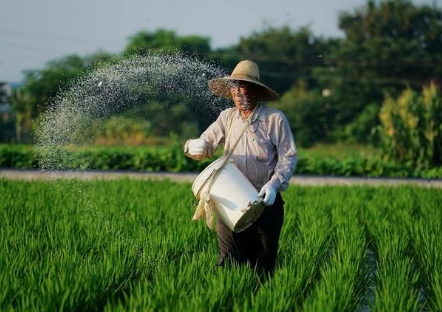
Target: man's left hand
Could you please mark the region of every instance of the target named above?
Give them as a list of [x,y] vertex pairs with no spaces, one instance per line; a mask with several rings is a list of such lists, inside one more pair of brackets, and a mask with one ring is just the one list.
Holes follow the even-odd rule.
[[263,201],[266,206],[270,206],[273,205],[274,202],[276,197],[276,192],[274,188],[270,185],[269,184],[265,184],[261,189],[258,195],[258,196],[263,197],[264,197]]

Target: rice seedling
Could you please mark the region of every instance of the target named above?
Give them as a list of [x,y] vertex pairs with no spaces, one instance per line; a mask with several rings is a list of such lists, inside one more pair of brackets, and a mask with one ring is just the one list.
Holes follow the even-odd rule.
[[[442,227],[442,210],[439,208],[442,207],[442,197],[439,192],[436,196],[432,196],[432,200],[426,201],[417,206],[416,213],[412,221],[406,225],[409,230],[413,239],[413,249],[415,258],[418,264],[420,271],[421,284],[424,292],[424,296],[428,309],[432,311],[442,311],[442,237],[440,234]],[[431,196],[429,192],[425,192],[425,196]]]
[[[310,296],[303,302],[303,311],[356,311],[363,301],[365,288],[367,284],[367,278],[366,259],[367,247],[366,240],[363,229],[358,218],[358,202],[359,198],[355,197],[347,198],[346,205],[341,202],[336,202],[336,206],[332,213],[332,218],[334,227],[333,232],[333,249],[331,252],[330,258],[327,262],[321,269],[321,277]],[[354,209],[348,209],[348,207],[353,205]]]
[[366,213],[365,220],[368,234],[372,243],[372,247],[376,255],[376,264],[374,302],[373,311],[419,311],[421,308],[419,301],[419,273],[416,269],[415,261],[410,251],[411,245],[411,239],[407,229],[406,225],[410,220],[410,211],[413,206],[413,202],[408,200],[408,198],[412,192],[410,188],[409,192],[402,192],[400,197],[396,197],[394,201],[390,198],[395,195],[393,190],[388,190],[385,192],[380,192],[383,196],[376,199],[376,205],[367,205],[365,212]]
[[[165,181],[142,181],[128,180],[83,182],[79,181],[34,182],[0,180],[0,311],[9,311],[294,311],[359,311],[370,287],[374,287],[371,310],[415,311],[421,309],[441,311],[441,242],[440,238],[442,191],[434,189],[417,190],[409,187],[387,188],[352,187],[291,187],[285,194],[285,222],[281,236],[279,255],[274,277],[265,279],[248,266],[216,269],[217,251],[216,233],[208,229],[203,222],[191,222],[192,213],[190,184]],[[367,279],[367,243],[377,255],[373,281]]]

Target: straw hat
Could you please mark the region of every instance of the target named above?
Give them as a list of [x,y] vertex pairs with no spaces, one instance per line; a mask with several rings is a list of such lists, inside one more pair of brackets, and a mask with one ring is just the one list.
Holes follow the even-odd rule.
[[221,97],[232,99],[230,89],[233,85],[234,81],[244,81],[252,83],[258,86],[259,91],[257,95],[259,101],[270,101],[279,99],[279,94],[264,84],[260,82],[259,69],[257,64],[253,62],[248,60],[244,60],[237,64],[231,75],[226,77],[220,78],[216,78],[209,81],[209,88],[212,92],[214,94]]

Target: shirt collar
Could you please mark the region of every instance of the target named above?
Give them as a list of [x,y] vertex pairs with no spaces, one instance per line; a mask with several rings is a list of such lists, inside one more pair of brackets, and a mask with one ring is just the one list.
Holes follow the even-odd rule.
[[[253,117],[251,121],[251,123],[255,122],[260,116],[261,118],[262,112],[262,105],[261,103],[257,103],[256,107],[254,109],[255,112]],[[242,120],[239,109],[237,109],[236,116]],[[252,113],[253,115],[253,110]]]

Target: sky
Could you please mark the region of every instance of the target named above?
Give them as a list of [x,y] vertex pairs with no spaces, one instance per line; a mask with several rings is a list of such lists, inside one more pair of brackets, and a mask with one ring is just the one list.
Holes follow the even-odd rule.
[[[4,0],[0,7],[0,81],[19,82],[23,79],[22,70],[42,69],[47,62],[71,54],[77,54],[83,56],[102,50],[113,53],[120,53],[127,44],[127,38],[142,30],[154,31],[160,28],[174,31],[179,35],[197,35],[210,37],[212,48],[226,47],[238,43],[241,37],[248,36],[269,26],[276,27],[286,25],[295,30],[303,26],[309,26],[314,34],[329,37],[342,37],[343,33],[338,29],[338,17],[340,12],[349,12],[364,5],[366,0],[226,0],[219,1],[205,0]],[[415,4],[435,4],[441,8],[442,0],[413,0]]]

